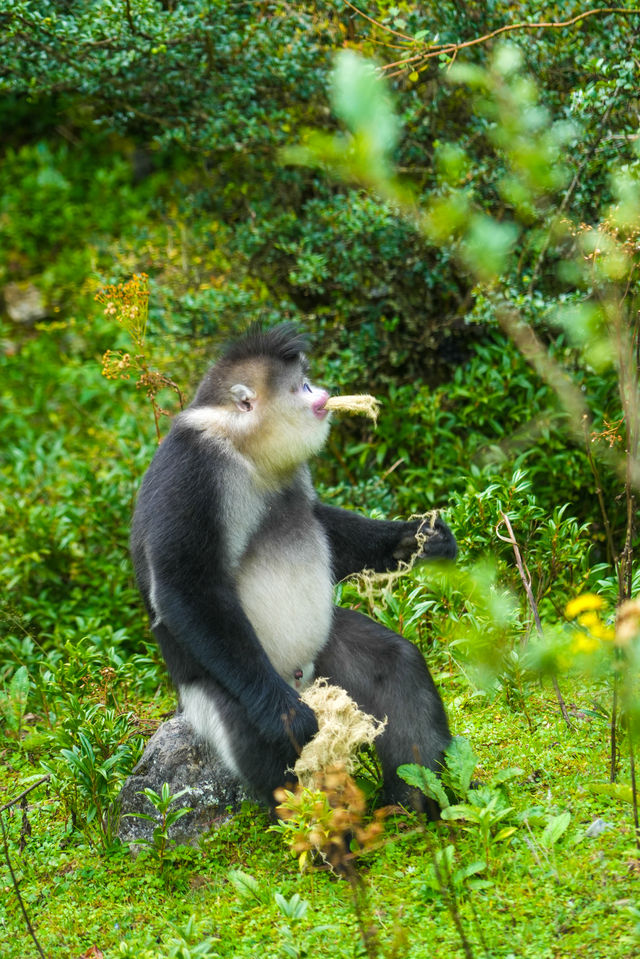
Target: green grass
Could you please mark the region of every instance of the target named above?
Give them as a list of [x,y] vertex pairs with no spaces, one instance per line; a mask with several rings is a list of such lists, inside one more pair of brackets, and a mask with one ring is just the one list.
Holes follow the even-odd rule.
[[[302,875],[279,837],[268,831],[269,817],[252,807],[206,838],[197,850],[178,851],[162,869],[144,851],[134,861],[123,848],[101,856],[68,829],[59,800],[43,786],[30,795],[27,814],[32,830],[21,853],[18,848],[22,817],[18,806],[5,813],[13,864],[29,914],[47,959],[83,956],[94,946],[106,955],[258,957],[311,956],[349,957],[363,955],[349,884],[319,870]],[[640,862],[634,840],[630,805],[588,792],[589,783],[608,779],[608,728],[602,720],[577,712],[572,731],[558,718],[554,698],[543,693],[529,701],[535,729],[499,701],[490,704],[472,695],[460,681],[454,679],[443,687],[454,731],[469,738],[479,758],[478,779],[485,780],[500,769],[518,765],[523,772],[508,788],[517,828],[509,843],[494,843],[489,870],[482,873],[483,888],[473,888],[473,880],[462,882],[457,895],[459,916],[473,956],[571,959],[579,954],[594,959],[628,959],[640,949],[639,896]],[[383,844],[363,861],[361,872],[382,955],[421,957],[465,955],[444,894],[433,880],[433,854],[445,844],[455,845],[455,869],[483,858],[479,834],[443,824],[425,826],[414,815],[389,818]],[[3,891],[0,919],[3,959],[30,959],[35,953],[5,866],[0,874]],[[3,801],[18,793],[30,770],[12,743],[7,743],[2,756]],[[541,837],[547,820],[566,811],[572,816],[568,827],[557,842],[545,848]],[[227,876],[230,869],[239,869],[257,879],[257,895],[243,899]],[[278,892],[288,901],[296,893],[309,904],[303,919],[287,919],[275,899]],[[609,825],[598,838],[585,837],[586,828],[599,816]],[[587,707],[590,701],[587,690],[572,690],[567,702]],[[207,938],[215,941],[208,948],[196,949]],[[628,769],[621,769],[621,779],[628,782]]]

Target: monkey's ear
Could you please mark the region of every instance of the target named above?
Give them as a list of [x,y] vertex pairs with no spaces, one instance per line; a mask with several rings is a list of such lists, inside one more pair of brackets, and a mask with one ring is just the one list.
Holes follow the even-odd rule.
[[229,391],[238,410],[245,412],[253,411],[254,406],[254,402],[257,396],[256,392],[249,387],[240,383],[231,387]]

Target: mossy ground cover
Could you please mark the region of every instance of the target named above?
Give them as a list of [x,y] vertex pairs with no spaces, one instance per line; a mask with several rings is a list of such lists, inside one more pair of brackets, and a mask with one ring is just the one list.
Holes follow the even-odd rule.
[[[492,842],[488,867],[467,880],[458,877],[465,866],[484,858],[480,835],[469,823],[426,825],[416,815],[394,815],[387,820],[383,843],[363,860],[360,869],[370,921],[375,927],[380,956],[464,956],[462,941],[451,914],[451,895],[455,896],[459,919],[473,956],[573,959],[579,952],[595,959],[628,959],[640,948],[638,905],[639,865],[629,804],[589,792],[589,784],[608,780],[608,725],[591,712],[589,690],[571,689],[572,730],[560,718],[555,701],[543,691],[530,702],[535,728],[501,702],[483,703],[458,678],[443,686],[453,728],[471,741],[480,761],[476,774],[480,781],[509,766],[523,770],[508,788],[515,829],[508,842]],[[89,955],[158,957],[171,956],[364,956],[349,884],[319,869],[302,874],[280,838],[269,831],[269,816],[252,806],[203,840],[198,849],[177,849],[162,866],[144,850],[134,860],[123,847],[100,854],[70,829],[57,796],[42,786],[29,797],[26,813],[31,830],[21,844],[22,814],[17,806],[5,815],[12,861],[26,908],[48,959]],[[1,923],[5,959],[25,959],[36,954],[5,867]],[[7,743],[3,752],[3,801],[15,794],[29,772],[28,763]],[[442,890],[434,874],[434,853],[453,844],[453,886]],[[545,840],[544,831],[550,820],[568,811],[569,827],[554,841]],[[241,893],[231,879],[235,869],[254,878],[257,886]],[[295,894],[308,905],[302,917],[285,914]],[[588,827],[598,818],[607,824],[598,836],[587,836]]]

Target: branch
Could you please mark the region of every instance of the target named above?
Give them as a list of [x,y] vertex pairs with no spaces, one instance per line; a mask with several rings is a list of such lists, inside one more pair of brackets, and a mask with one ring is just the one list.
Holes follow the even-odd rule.
[[136,27],[132,13],[130,0],[124,0],[125,10],[125,15],[131,34],[140,36],[149,41],[154,43],[154,38],[148,34]]
[[409,42],[414,42],[412,37],[395,30],[388,26],[383,24],[366,14],[352,3],[348,0],[344,0],[345,4],[353,10],[360,16],[374,25],[389,33],[393,34]]
[[544,243],[536,261],[528,288],[528,297],[532,299],[535,286],[551,242],[555,226],[559,224],[587,165],[591,161],[604,137],[605,127],[619,93],[623,91],[616,85],[608,101],[604,112],[600,119],[598,124],[596,137],[583,157],[565,194],[549,228]]
[[[523,561],[515,535],[509,519],[504,512],[500,511],[501,520],[496,529],[496,535],[502,541],[508,543],[512,546],[517,566],[533,615],[538,634],[543,637],[543,632],[536,601],[532,589],[532,580],[528,569]],[[553,673],[551,677],[556,696],[563,718],[569,729],[573,729],[556,677]],[[500,534],[499,530],[502,525],[506,526],[509,535],[506,537]]]
[[569,427],[573,435],[581,440],[584,423],[591,424],[588,409],[582,393],[563,369],[550,355],[532,327],[524,321],[514,309],[510,309],[506,304],[496,306],[496,317],[502,328],[513,341],[541,379],[551,387],[558,397],[568,415]]
[[[8,840],[3,818],[0,810],[0,827],[2,832],[5,857],[15,892],[17,897],[30,935],[37,949],[41,959],[47,959],[36,936],[32,926],[22,897],[20,891],[18,881],[13,869],[9,851]],[[32,788],[41,783],[36,783]],[[4,805],[2,809],[8,808]],[[15,801],[21,797],[17,797]],[[46,779],[50,778],[47,775]]]
[[0,813],[8,809],[19,802],[28,794],[33,790],[44,783],[49,781],[51,777],[47,774],[26,789],[16,797],[0,807]]
[[[425,51],[380,67],[381,71],[388,71],[395,67],[404,67],[417,61],[419,66],[429,60],[443,55],[455,58],[460,50],[482,44],[503,34],[519,31],[554,29],[565,29],[592,16],[616,14],[627,16],[640,14],[640,8],[605,7],[585,11],[565,21],[520,22],[513,24],[507,24],[479,37],[457,43],[453,42],[438,44],[425,44]],[[362,12],[348,0],[344,0],[345,4],[365,19],[381,29],[416,45],[415,40],[373,19]],[[401,68],[389,76],[396,76],[403,72]]]

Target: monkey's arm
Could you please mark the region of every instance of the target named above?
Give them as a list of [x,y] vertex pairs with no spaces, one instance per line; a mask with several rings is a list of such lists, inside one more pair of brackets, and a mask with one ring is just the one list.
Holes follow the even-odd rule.
[[[293,742],[301,748],[317,731],[315,715],[300,699],[298,695],[276,672],[259,641],[237,598],[233,584],[219,570],[205,590],[196,590],[156,571],[154,579],[153,627],[177,686],[181,686],[210,676],[237,701],[243,705],[250,720],[270,742],[282,744],[288,753]],[[297,752],[294,748],[291,759],[295,760]]]
[[321,523],[330,541],[333,574],[336,581],[364,569],[371,569],[378,572],[395,570],[401,561],[408,562],[418,549],[416,535],[419,531],[426,538],[418,559],[454,559],[457,553],[456,541],[448,526],[437,516],[432,527],[428,520],[392,521],[374,520],[351,511],[316,503],[314,507],[315,515]]
[[245,708],[248,718],[268,740],[291,750],[290,738],[301,747],[318,731],[314,714],[273,667],[243,609],[230,569],[232,565],[225,528],[226,515],[221,503],[220,483],[226,480],[223,459],[215,460],[213,451],[186,432],[170,432],[156,454],[140,490],[132,527],[131,550],[137,579],[150,614],[152,626],[177,687],[210,678]]

